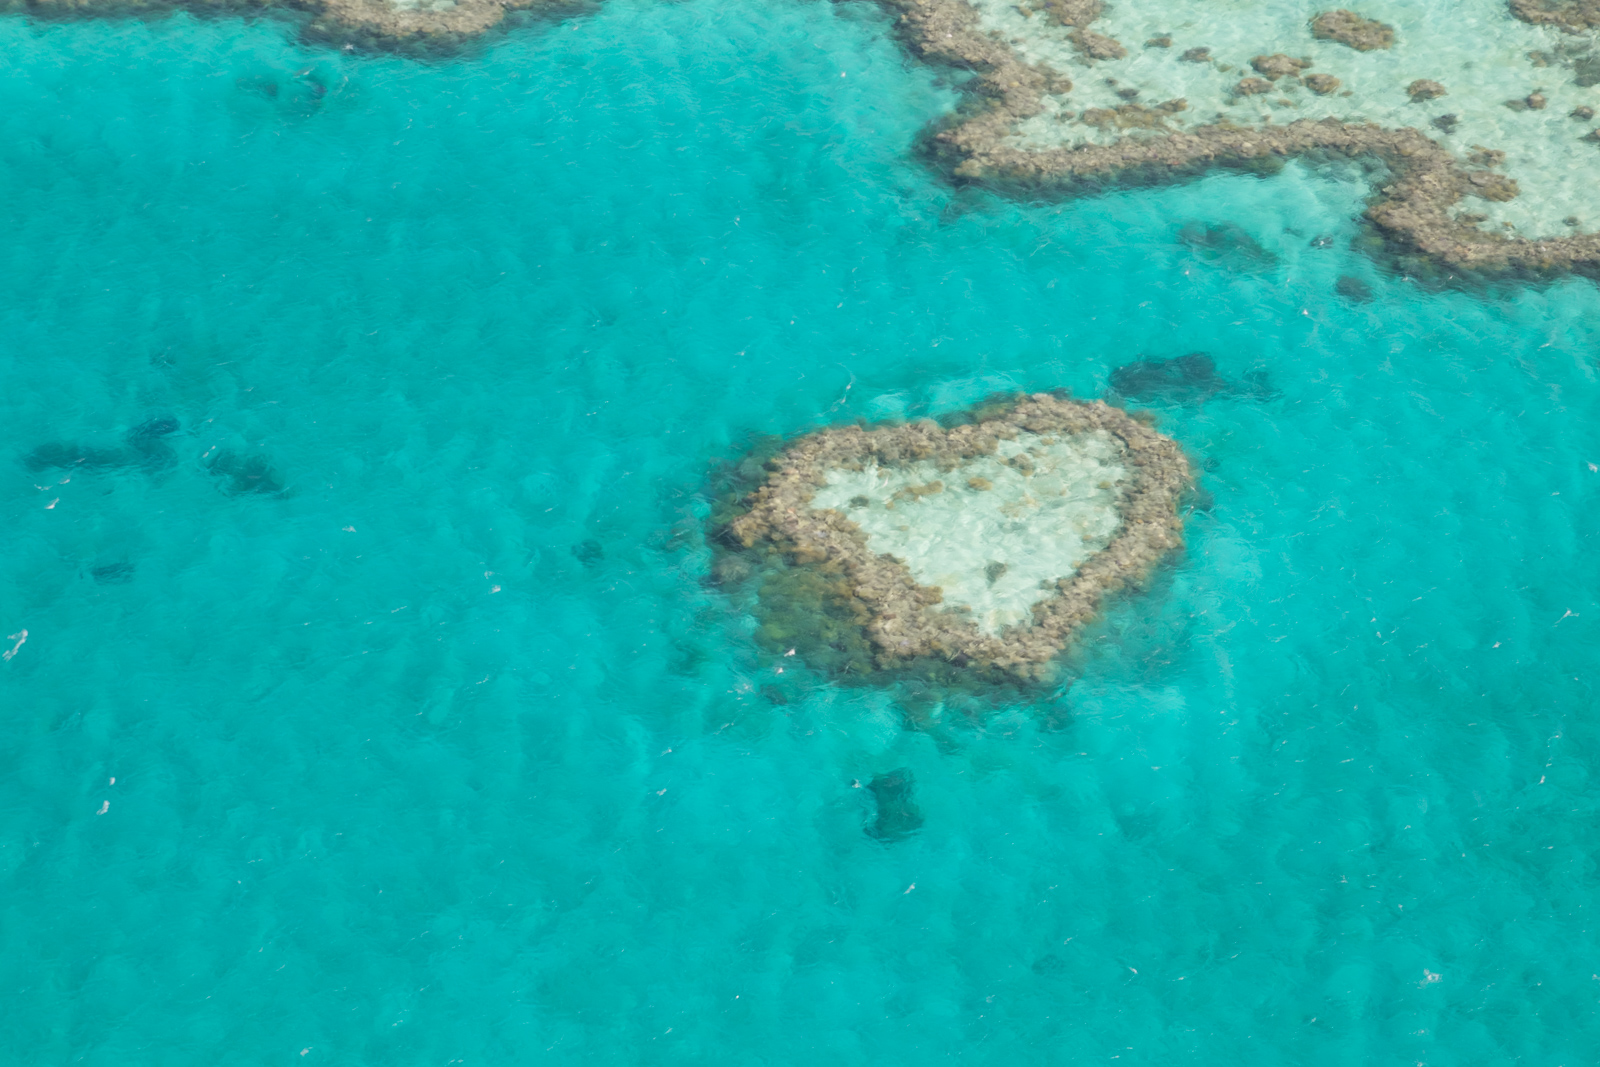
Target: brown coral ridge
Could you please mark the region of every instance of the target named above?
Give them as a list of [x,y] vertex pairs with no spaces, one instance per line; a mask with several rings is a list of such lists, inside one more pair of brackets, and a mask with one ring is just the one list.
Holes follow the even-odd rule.
[[1579,33],[1600,28],[1600,0],[1511,0],[1510,9],[1516,18],[1532,24],[1552,24],[1570,32]]
[[[1302,120],[1279,126],[1242,128],[1226,122],[1115,143],[1040,150],[1018,148],[1009,142],[1018,122],[1042,112],[1044,93],[1066,91],[1052,86],[1050,71],[1025,65],[1008,46],[979,29],[977,13],[963,0],[881,0],[900,15],[899,23],[911,48],[924,58],[977,72],[974,88],[988,104],[968,110],[931,138],[930,147],[958,180],[981,181],[1033,190],[1096,192],[1112,185],[1174,180],[1222,167],[1271,169],[1293,156],[1375,158],[1387,165],[1392,177],[1379,188],[1365,213],[1392,252],[1407,258],[1417,255],[1449,270],[1487,276],[1506,274],[1550,276],[1565,272],[1600,273],[1600,233],[1530,240],[1488,233],[1449,212],[1466,195],[1500,200],[1516,193],[1514,183],[1498,175],[1468,169],[1447,150],[1414,128],[1389,129],[1368,123]],[[1312,91],[1333,91],[1338,82],[1332,78]]]
[[101,16],[148,16],[180,9],[209,14],[270,13],[303,20],[307,37],[352,47],[434,51],[462,44],[501,24],[509,11],[565,0],[459,0],[435,9],[425,3],[414,9],[399,8],[386,0],[0,0],[0,11],[61,19]]
[[[748,550],[764,543],[777,547],[794,563],[841,570],[853,599],[866,606],[864,626],[880,669],[892,670],[920,658],[935,657],[979,672],[997,669],[1023,681],[1049,678],[1050,663],[1097,614],[1106,595],[1142,581],[1164,556],[1182,547],[1182,526],[1177,509],[1178,498],[1191,481],[1188,464],[1177,444],[1121,410],[1101,402],[1082,403],[1054,394],[1033,394],[969,424],[946,429],[931,421],[872,429],[853,426],[825,430],[802,437],[769,462],[770,476],[747,500],[749,511],[730,522],[727,531]],[[1057,583],[1055,592],[1034,606],[1032,622],[1005,630],[997,637],[982,634],[967,614],[940,608],[942,591],[918,584],[907,566],[895,557],[873,553],[862,530],[842,512],[809,506],[828,469],[875,463],[886,466],[930,460],[951,471],[970,459],[995,453],[998,440],[1014,438],[1019,432],[1078,435],[1098,430],[1108,433],[1121,448],[1130,479],[1119,509],[1121,525],[1107,546]]]
[[1391,48],[1394,40],[1394,28],[1381,22],[1364,18],[1345,8],[1318,14],[1311,20],[1311,27],[1314,38],[1337,41],[1359,51],[1366,51]]
[[[968,121],[984,124],[995,138],[1003,137],[1011,122],[1040,112],[1042,95],[1069,93],[1073,83],[1047,66],[1025,64],[1011,48],[980,30],[978,12],[961,0],[883,0],[890,11],[898,11],[897,26],[908,47],[922,59],[976,72],[979,76],[973,90],[992,103]],[[1075,0],[1056,0],[1060,7],[1071,12],[1057,17],[1097,17],[1100,6]]]
[[1124,58],[1127,54],[1126,48],[1115,39],[1080,27],[1072,32],[1069,38],[1080,53],[1090,59],[1111,60]]

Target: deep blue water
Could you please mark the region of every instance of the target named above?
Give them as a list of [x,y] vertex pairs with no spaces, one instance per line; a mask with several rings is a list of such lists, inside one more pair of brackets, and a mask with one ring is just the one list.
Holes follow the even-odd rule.
[[[1586,281],[1479,294],[1425,291],[1348,249],[1364,189],[1351,175],[1216,176],[1180,187],[1037,205],[947,187],[918,160],[915,137],[957,97],[899,51],[877,9],[845,3],[610,0],[578,18],[523,27],[468,56],[432,64],[303,48],[276,22],[0,22],[0,635],[28,633],[0,674],[0,1045],[24,1064],[1071,1064],[1584,1064],[1600,1045],[1596,754],[1600,294]],[[1263,370],[1280,396],[1157,408],[1162,427],[1204,464],[1214,507],[1189,519],[1189,550],[1144,597],[1119,604],[1079,651],[1070,688],[909,729],[900,692],[839,687],[792,664],[780,680],[738,608],[708,582],[706,473],[753,435],[955,408],[998,389],[1067,387],[1092,397],[1121,362],[1208,350],[1228,377]],[[873,839],[867,779],[909,768],[925,825],[904,841]],[[1194,246],[1182,227],[1240,226],[1271,255]],[[30,469],[52,443],[101,465]],[[1373,285],[1370,303],[1334,295],[1343,273]],[[165,415],[180,429],[127,444],[135,427]]]

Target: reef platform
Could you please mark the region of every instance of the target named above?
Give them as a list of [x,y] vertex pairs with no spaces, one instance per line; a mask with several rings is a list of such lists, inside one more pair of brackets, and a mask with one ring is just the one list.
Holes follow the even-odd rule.
[[911,50],[926,60],[974,71],[969,102],[933,142],[957,178],[1092,192],[1120,183],[1179,180],[1218,167],[1272,168],[1293,157],[1371,159],[1383,163],[1366,215],[1389,243],[1453,269],[1483,273],[1600,271],[1600,140],[1600,7],[1587,0],[1462,0],[1429,13],[1401,0],[1379,0],[1355,10],[1276,0],[1164,0],[884,0]]
[[[835,604],[847,605],[835,620],[859,629],[871,650],[872,668],[884,672],[929,658],[958,668],[1031,682],[1051,677],[1051,663],[1096,616],[1109,593],[1140,583],[1159,562],[1184,544],[1177,502],[1191,480],[1188,462],[1175,442],[1118,407],[1051,394],[1033,394],[976,409],[968,421],[949,427],[929,419],[899,425],[834,427],[799,437],[764,462],[765,478],[724,525],[724,540],[749,553],[776,555],[789,570],[809,571]],[[762,596],[768,613],[793,609],[781,599],[806,581],[766,585]]]

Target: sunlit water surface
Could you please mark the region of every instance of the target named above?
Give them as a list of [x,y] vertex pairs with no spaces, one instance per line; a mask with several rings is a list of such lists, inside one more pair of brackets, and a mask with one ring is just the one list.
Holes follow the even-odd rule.
[[[1587,282],[1485,294],[1425,292],[1348,251],[1364,188],[1297,168],[1062,204],[1005,201],[943,185],[917,161],[915,137],[956,98],[897,50],[876,8],[819,3],[615,0],[569,21],[527,25],[465,57],[435,64],[306,49],[275,22],[0,22],[0,516],[0,634],[28,634],[0,671],[0,1045],[25,1064],[984,1064],[1584,1063],[1600,1045],[1595,900],[1597,565],[1600,298]],[[1152,406],[1200,467],[1215,505],[1188,518],[1188,553],[1088,636],[1071,687],[983,710],[917,697],[919,729],[905,726],[908,692],[836,686],[789,658],[781,676],[708,575],[706,473],[755,435],[959,408],[999,389],[1064,387],[1094,397],[1120,363],[1208,350],[1230,380],[1262,370],[1275,391]],[[923,827],[900,840],[870,837],[873,776],[909,770]],[[1341,274],[1371,285],[1369,303],[1334,295]]]

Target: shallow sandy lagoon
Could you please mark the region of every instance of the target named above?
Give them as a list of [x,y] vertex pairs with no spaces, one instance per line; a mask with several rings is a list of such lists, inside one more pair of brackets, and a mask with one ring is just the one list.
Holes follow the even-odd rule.
[[998,443],[997,455],[976,458],[952,471],[941,472],[931,460],[889,468],[871,464],[858,471],[835,469],[827,472],[828,485],[817,492],[812,506],[845,512],[868,535],[871,548],[904,561],[920,584],[941,588],[947,605],[971,611],[980,632],[991,635],[1028,620],[1030,607],[1053,592],[1056,580],[1071,576],[1083,561],[1108,543],[1120,524],[1117,507],[1125,472],[1120,445],[1102,430],[1058,439],[1026,432]]

